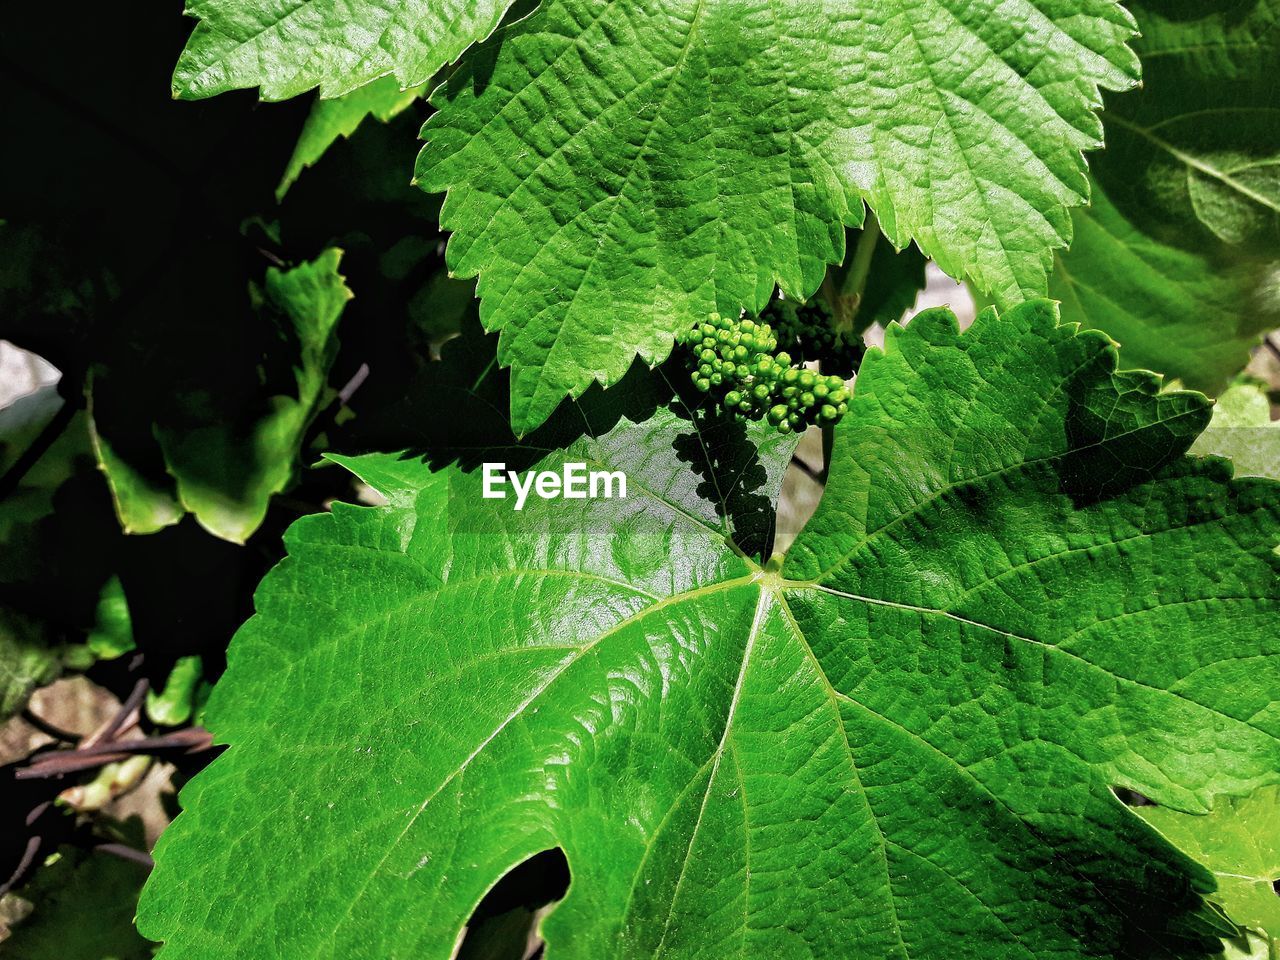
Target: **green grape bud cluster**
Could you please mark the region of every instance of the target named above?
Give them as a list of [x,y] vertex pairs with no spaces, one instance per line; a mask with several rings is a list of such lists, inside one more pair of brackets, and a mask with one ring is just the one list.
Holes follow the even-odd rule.
[[713,395],[725,409],[753,420],[766,419],[782,433],[800,432],[810,424],[833,425],[846,413],[849,396],[843,380],[839,376],[818,374],[795,365],[790,354],[778,350],[779,341],[769,323],[750,318],[730,319],[714,314],[679,337],[678,342],[688,349],[692,382],[699,391]]
[[804,304],[792,300],[775,299],[761,312],[759,320],[772,325],[781,347],[800,363],[818,361],[823,372],[847,378],[855,373],[865,353],[865,346],[859,337],[848,343],[836,329],[830,307],[823,299]]

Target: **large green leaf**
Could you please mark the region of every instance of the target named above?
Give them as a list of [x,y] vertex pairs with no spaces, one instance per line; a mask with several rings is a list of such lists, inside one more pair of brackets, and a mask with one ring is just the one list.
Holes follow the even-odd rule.
[[[1280,759],[1277,539],[1280,501],[1270,480],[1232,480],[1225,461],[1181,456],[1210,415],[1203,396],[1159,390],[1149,374],[1115,373],[1116,351],[1104,336],[1056,326],[1051,305],[1033,302],[999,319],[989,310],[962,336],[947,311],[923,313],[867,357],[836,441],[827,496],[780,571],[725,542],[740,514],[772,509],[784,456],[767,449],[756,467],[742,453],[759,434],[710,436],[680,403],[557,451],[524,450],[546,470],[572,460],[628,472],[626,500],[483,500],[479,469],[427,466],[420,455],[376,455],[345,461],[388,502],[300,520],[288,534],[289,555],[257,592],[258,615],[236,636],[206,719],[229,749],[182,792],[184,811],[162,838],[140,909],[140,928],[174,957],[447,958],[470,911],[505,871],[543,849],[563,847],[573,877],[568,896],[543,924],[550,958],[771,956],[804,958],[1119,957],[1150,938],[1184,936],[1183,953],[1215,948],[1222,926],[1198,899],[1213,880],[1128,811],[1108,788],[1121,783],[1178,809],[1204,810],[1217,795],[1277,782]],[[475,459],[511,458],[492,446]],[[588,430],[600,417],[579,407]]]
[[1280,324],[1280,90],[1274,80],[1280,68],[1280,4],[1275,0],[1218,0],[1196,4],[1140,1],[1131,5],[1144,35],[1135,44],[1145,69],[1143,89],[1109,99],[1104,117],[1107,148],[1092,164],[1094,205],[1075,211],[1075,238],[1069,251],[1059,255],[1049,292],[1063,301],[1063,318],[1105,330],[1122,343],[1125,361],[1175,375],[1195,387],[1215,391],[1244,365],[1261,332]]
[[[261,524],[271,496],[284,490],[293,476],[304,434],[323,401],[330,367],[337,349],[336,325],[351,294],[338,271],[341,252],[332,248],[313,261],[285,270],[269,267],[263,287],[250,289],[253,323],[266,331],[262,356],[247,351],[226,363],[211,363],[199,372],[186,369],[167,392],[168,406],[149,417],[136,407],[153,402],[147,394],[136,394],[136,385],[148,371],[171,376],[176,353],[145,338],[148,331],[140,331],[138,344],[117,363],[104,363],[94,382],[95,450],[110,484],[122,525],[127,532],[149,533],[176,522],[188,511],[213,535],[241,543]],[[122,404],[133,404],[132,416],[102,414],[102,395],[115,393]],[[142,459],[157,441],[166,473],[162,475]],[[133,441],[134,455],[115,439],[117,430]],[[136,436],[139,423],[154,431],[154,439]],[[230,344],[238,352],[252,341]],[[229,318],[213,317],[225,327]]]
[[844,225],[859,225],[866,200],[895,247],[913,240],[949,274],[969,277],[1001,299],[1043,294],[1052,250],[1070,239],[1069,208],[1088,196],[1081,151],[1099,144],[1098,87],[1127,87],[1137,75],[1128,13],[1111,0],[973,2],[753,2],[549,0],[533,16],[502,29],[490,44],[469,56],[432,99],[439,112],[428,121],[417,177],[424,189],[449,192],[441,223],[452,231],[450,266],[459,276],[478,276],[486,328],[502,331],[501,362],[513,368],[513,421],[521,432],[542,422],[565,394],[580,395],[593,380],[615,383],[637,354],[650,364],[668,356],[676,332],[712,310],[760,309],[778,284],[787,295],[806,299],[844,253]]

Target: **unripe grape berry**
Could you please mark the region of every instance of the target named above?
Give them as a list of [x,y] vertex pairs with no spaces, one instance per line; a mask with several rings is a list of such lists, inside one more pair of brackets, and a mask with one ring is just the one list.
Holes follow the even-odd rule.
[[[837,338],[826,314],[814,306],[779,301],[781,322],[776,327],[765,321],[745,317],[729,318],[714,313],[677,336],[677,342],[687,349],[692,382],[699,391],[718,397],[723,410],[754,420],[766,419],[782,433],[802,432],[809,423],[834,424],[847,409],[848,391],[839,375],[819,374],[798,365],[812,359],[825,365],[829,356],[848,349]],[[775,352],[782,343],[789,349]]]

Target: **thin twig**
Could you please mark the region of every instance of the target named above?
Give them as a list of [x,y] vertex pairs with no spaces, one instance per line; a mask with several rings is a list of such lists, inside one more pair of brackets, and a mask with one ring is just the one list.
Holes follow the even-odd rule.
[[870,273],[870,266],[882,233],[874,214],[868,211],[862,228],[852,250],[847,249],[844,262],[829,268],[822,284],[821,291],[833,313],[836,330],[845,335],[858,335],[865,331],[868,323],[858,324],[857,320]]
[[24,708],[20,715],[22,720],[40,732],[56,740],[68,743],[76,743],[81,739],[81,735],[66,730],[53,724],[36,714],[29,708]]
[[139,754],[154,755],[177,751],[186,756],[213,748],[212,735],[202,728],[191,727],[161,736],[122,741],[109,741],[92,744],[86,747],[43,754],[27,766],[14,771],[15,779],[24,780],[57,777],[122,761]]
[[147,852],[119,843],[106,843],[97,845],[94,849],[99,852],[109,854],[141,865],[149,869],[154,868],[154,860]]
[[814,481],[821,482],[820,472],[798,456],[793,456],[791,463],[807,476]]
[[1278,360],[1280,360],[1280,346],[1273,339],[1272,335],[1268,334],[1263,340],[1264,344],[1272,355]]
[[149,687],[147,679],[143,678],[137,681],[131,691],[113,717],[83,740],[78,749],[84,751],[102,742],[112,740],[123,729],[135,723],[137,718],[130,718],[140,707]]
[[15,770],[13,775],[15,780],[45,779],[96,768],[127,759],[131,754],[121,752],[103,753],[84,755],[76,751],[61,751],[45,756],[28,766]]
[[280,257],[271,251],[259,246],[256,251],[275,266],[282,269],[287,267],[287,263]]
[[338,393],[338,400],[344,406],[348,404],[352,397],[369,376],[370,368],[367,362],[362,362],[360,366]]
[[146,753],[177,748],[196,749],[204,749],[211,745],[212,737],[207,730],[200,727],[189,727],[156,737],[147,737],[124,741],[117,741],[92,746],[88,748],[72,751],[84,755],[96,755],[101,753],[120,752],[129,754]]
[[7,894],[30,867],[41,845],[41,837],[32,835],[28,840],[22,856],[17,866],[8,879],[0,884],[0,895]]

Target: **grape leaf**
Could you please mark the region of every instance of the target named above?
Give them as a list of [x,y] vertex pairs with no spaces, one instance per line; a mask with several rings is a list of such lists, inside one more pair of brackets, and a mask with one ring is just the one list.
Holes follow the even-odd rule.
[[1144,68],[1143,89],[1109,99],[1104,117],[1107,147],[1092,163],[1093,206],[1074,211],[1075,237],[1069,250],[1058,255],[1049,293],[1063,301],[1063,318],[1105,330],[1122,343],[1126,363],[1159,370],[1198,388],[1215,392],[1243,367],[1261,332],[1280,324],[1280,100],[1274,78],[1280,67],[1280,4],[1273,0],[1221,0],[1197,5],[1139,2],[1131,5],[1143,34],[1134,44]]
[[1242,379],[1232,385],[1217,398],[1210,427],[1197,440],[1191,449],[1191,453],[1210,453],[1231,459],[1237,476],[1257,476],[1280,480],[1280,421],[1271,421],[1271,406],[1268,396],[1257,383]]
[[362,0],[354,5],[330,0],[311,0],[302,4],[240,0],[192,0],[186,12],[200,19],[173,73],[173,95],[190,101],[243,87],[261,87],[263,100],[286,100],[319,85],[321,97],[341,96],[382,77],[395,76],[401,89],[419,85],[473,43],[491,34],[513,0],[476,0],[444,6],[425,0],[395,6]]
[[616,383],[636,355],[651,364],[666,358],[676,333],[699,315],[761,309],[777,283],[788,296],[805,300],[844,253],[844,226],[860,225],[866,200],[896,248],[912,239],[949,274],[969,277],[1002,300],[1043,293],[1053,248],[1070,239],[1069,207],[1087,198],[1083,150],[1099,145],[1098,87],[1127,87],[1137,75],[1128,13],[1111,0],[991,3],[747,2],[548,0],[533,16],[509,26],[467,58],[435,94],[416,174],[424,189],[449,192],[440,222],[453,231],[448,262],[457,276],[478,276],[484,325],[502,331],[501,362],[514,368],[513,421],[521,433],[543,421],[564,395],[579,396],[591,382]]
[[1099,183],[1094,185],[1092,207],[1075,213],[1075,240],[1070,251],[1060,257],[1049,287],[1050,294],[1062,301],[1063,317],[1091,328],[1102,328],[1121,341],[1126,364],[1154,369],[1182,377],[1192,386],[1215,391],[1247,362],[1250,348],[1266,330],[1280,323],[1280,289],[1273,275],[1278,265],[1257,261],[1250,253],[1240,258],[1204,245],[1188,250],[1175,243],[1167,243],[1144,232],[1141,216],[1132,220],[1113,203]]
[[1273,885],[1280,877],[1280,789],[1269,787],[1243,798],[1224,797],[1218,800],[1208,814],[1198,816],[1154,806],[1136,807],[1135,811],[1181,849],[1213,871],[1219,888],[1213,898],[1222,905],[1234,921],[1265,934],[1275,944],[1280,944],[1280,899]]
[[421,84],[402,91],[399,84],[393,77],[383,77],[336,99],[317,101],[312,108],[276,192],[277,200],[282,199],[304,168],[314,165],[337,139],[350,137],[364,119],[370,116],[386,123],[405,110],[423,95],[424,88]]
[[318,86],[323,98],[340,96],[383,77],[394,76],[402,89],[423,84],[441,67],[457,58],[469,45],[490,35],[513,0],[470,0],[445,4],[422,0],[396,6],[361,0],[353,4],[329,0],[309,0],[303,3],[245,0],[192,0],[185,12],[200,19],[175,68],[172,86],[174,96],[191,100],[245,87],[260,87],[263,100],[284,100]]
[[[829,486],[817,513],[779,570],[726,543],[745,485],[723,469],[744,459],[707,440],[680,404],[540,456],[543,470],[576,460],[629,474],[627,499],[513,503],[481,497],[481,471],[401,453],[342,460],[387,499],[381,508],[336,507],[290,528],[287,557],[257,591],[257,614],[235,638],[205,719],[229,749],[182,791],[183,812],[161,839],[139,910],[142,933],[168,942],[161,956],[448,957],[471,910],[503,873],[540,851],[561,846],[573,877],[568,896],[542,924],[550,957],[1119,957],[1151,938],[1216,950],[1214,914],[1200,901],[1212,878],[1122,806],[1108,787],[1123,784],[1178,809],[1202,811],[1218,796],[1277,782],[1280,760],[1277,539],[1280,503],[1273,481],[1232,479],[1226,461],[1182,456],[1210,415],[1201,395],[1164,391],[1148,373],[1116,373],[1116,349],[1103,335],[1056,326],[1052,304],[1035,301],[998,318],[986,310],[963,336],[946,310],[922,313],[863,362],[849,414],[837,428]],[[776,503],[781,459],[766,453],[746,489],[753,510]],[[703,466],[701,479],[670,455]]]
[[[243,542],[261,523],[271,496],[285,489],[293,475],[305,431],[322,404],[330,367],[337,349],[336,325],[351,294],[338,271],[341,252],[332,248],[313,261],[285,270],[269,268],[262,289],[250,289],[256,323],[273,330],[264,361],[252,351],[238,363],[210,363],[206,372],[184,371],[169,395],[169,408],[154,413],[154,434],[168,477],[149,467],[141,456],[155,452],[147,438],[131,438],[143,454],[125,455],[112,430],[151,421],[144,416],[102,413],[103,393],[115,389],[122,402],[149,404],[151,398],[132,389],[149,369],[163,376],[174,355],[148,340],[121,361],[104,363],[95,377],[93,392],[95,450],[110,484],[122,525],[127,532],[149,533],[176,522],[189,511],[208,532],[234,542]],[[228,318],[212,318],[225,326]],[[244,343],[231,344],[240,352]]]

